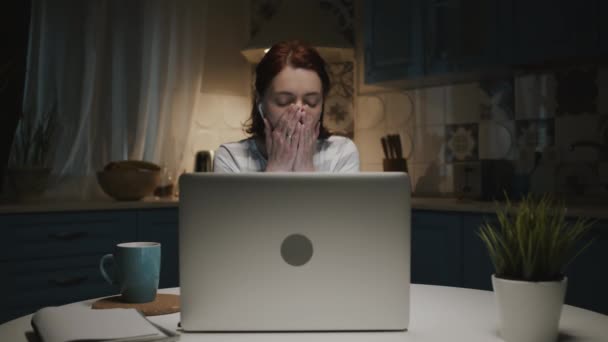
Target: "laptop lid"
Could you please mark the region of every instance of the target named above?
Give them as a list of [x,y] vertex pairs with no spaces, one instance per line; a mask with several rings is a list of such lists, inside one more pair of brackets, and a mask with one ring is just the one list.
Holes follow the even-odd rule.
[[408,177],[403,173],[326,174],[322,173],[252,173],[248,174],[186,174],[180,178],[179,230],[181,305],[181,326],[186,331],[331,331],[406,330],[409,322],[410,248],[410,189]]

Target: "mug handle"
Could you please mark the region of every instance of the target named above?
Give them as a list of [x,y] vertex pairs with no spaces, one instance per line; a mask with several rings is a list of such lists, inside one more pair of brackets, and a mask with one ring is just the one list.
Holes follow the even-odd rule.
[[100,271],[103,277],[109,284],[114,285],[116,284],[116,282],[113,278],[109,276],[105,269],[105,265],[107,261],[112,260],[113,262],[114,258],[115,257],[111,254],[106,254],[101,258],[99,266]]

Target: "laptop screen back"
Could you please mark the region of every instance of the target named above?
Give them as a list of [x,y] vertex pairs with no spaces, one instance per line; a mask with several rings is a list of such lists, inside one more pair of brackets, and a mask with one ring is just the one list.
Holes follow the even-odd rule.
[[181,324],[185,331],[318,331],[407,330],[409,319],[410,247],[410,193],[408,176],[403,173],[363,173],[347,175],[315,173],[257,174],[187,174],[180,177],[180,256]]

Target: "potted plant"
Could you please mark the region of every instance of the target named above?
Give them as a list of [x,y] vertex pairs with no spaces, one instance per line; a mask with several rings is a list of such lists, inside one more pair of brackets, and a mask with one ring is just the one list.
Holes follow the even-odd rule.
[[50,148],[55,129],[55,123],[56,115],[54,107],[36,122],[30,121],[26,117],[22,117],[17,127],[13,143],[13,147],[10,166],[7,170],[7,178],[9,186],[18,200],[26,200],[38,197],[44,192],[47,186],[51,170],[49,166],[52,155]]
[[486,223],[480,227],[479,235],[487,248],[496,273],[492,275],[492,282],[497,302],[501,328],[501,337],[507,342],[531,342],[556,341],[558,334],[558,327],[567,286],[567,278],[563,273],[571,261],[591,244],[593,240],[584,243],[583,239],[591,228],[592,222],[582,218],[573,223],[568,223],[565,219],[565,208],[562,202],[558,202],[548,195],[537,198],[527,194],[517,206],[513,205],[508,198],[505,206],[497,211],[498,225]]

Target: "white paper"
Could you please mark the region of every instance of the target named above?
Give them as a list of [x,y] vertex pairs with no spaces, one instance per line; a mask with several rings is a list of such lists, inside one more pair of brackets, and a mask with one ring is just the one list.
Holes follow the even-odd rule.
[[84,305],[69,305],[58,307],[49,307],[41,309],[32,316],[32,324],[40,336],[43,342],[62,342],[87,340],[88,341],[152,341],[166,339],[167,335],[160,331],[135,309],[112,309],[94,310]]

